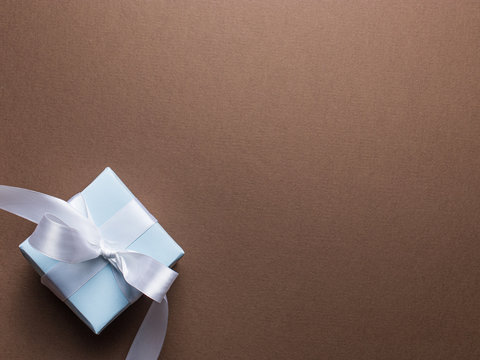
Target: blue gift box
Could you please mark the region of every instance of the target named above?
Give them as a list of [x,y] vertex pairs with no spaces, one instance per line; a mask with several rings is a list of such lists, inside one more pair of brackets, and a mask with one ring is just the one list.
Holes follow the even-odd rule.
[[[96,334],[100,333],[104,328],[127,308],[133,301],[128,300],[120,289],[113,273],[112,265],[108,264],[75,292],[65,302],[79,318],[83,320]],[[81,194],[90,212],[90,215],[97,226],[101,226],[135,197],[111,169],[107,167],[92,183],[83,190]],[[172,267],[184,254],[182,248],[176,243],[160,225],[156,222],[130,245],[127,249],[145,254],[166,265]],[[31,247],[27,239],[19,246],[22,253],[32,264],[41,277],[59,262],[48,257]]]

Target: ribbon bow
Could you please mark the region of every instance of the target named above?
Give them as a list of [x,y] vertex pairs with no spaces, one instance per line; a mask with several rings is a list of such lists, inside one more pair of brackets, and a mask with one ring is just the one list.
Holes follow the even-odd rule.
[[[154,300],[136,336],[127,356],[127,360],[140,359],[156,359],[160,352],[166,332],[166,327],[168,316],[168,304],[165,295],[178,274],[167,266],[147,255],[125,249],[131,241],[136,239],[135,228],[132,234],[116,234],[118,239],[108,237],[113,233],[108,231],[109,224],[98,227],[92,220],[88,209],[81,195],[77,195],[71,200],[72,204],[52,196],[21,188],[0,185],[0,208],[38,224],[29,240],[30,245],[47,256],[62,262],[42,277],[42,283],[49,287],[55,294],[63,300],[67,298],[107,264],[103,261],[99,261],[85,273],[84,279],[72,285],[64,275],[70,264],[86,263],[99,258],[105,259],[117,270],[113,272],[121,290],[130,301],[135,300],[142,293]],[[137,201],[133,201],[125,207],[128,215],[133,214],[138,217],[136,223],[140,223],[140,232],[145,231],[144,227],[152,224],[154,219],[142,208],[138,211],[140,206]]]

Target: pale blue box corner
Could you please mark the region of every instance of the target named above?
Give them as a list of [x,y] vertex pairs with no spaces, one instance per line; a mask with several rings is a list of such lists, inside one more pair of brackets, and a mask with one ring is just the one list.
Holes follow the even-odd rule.
[[[111,265],[107,265],[68,299],[66,303],[78,317],[82,319],[96,334],[100,333],[105,327],[130,305],[118,286],[112,272]],[[89,208],[92,217],[97,225],[101,225],[131,200],[135,197],[111,169],[107,167],[95,180],[81,192]],[[129,249],[146,254],[171,267],[184,255],[184,251],[157,222],[128,247]],[[27,239],[19,246],[22,253],[32,264],[37,272],[43,275],[58,262],[42,254],[30,246]]]

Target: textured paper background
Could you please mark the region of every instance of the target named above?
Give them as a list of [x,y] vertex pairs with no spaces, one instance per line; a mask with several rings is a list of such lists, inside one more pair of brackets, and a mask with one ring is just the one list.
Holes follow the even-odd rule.
[[[0,5],[0,183],[30,188],[65,198],[80,190],[109,164],[187,252],[177,268],[181,275],[170,292],[171,318],[162,359],[472,359],[480,358],[480,84],[480,4],[476,1],[230,1],[2,1]],[[122,359],[148,307],[146,299],[132,307],[97,337],[45,288],[16,247],[34,229],[32,224],[3,212],[0,217],[0,348],[4,359]]]

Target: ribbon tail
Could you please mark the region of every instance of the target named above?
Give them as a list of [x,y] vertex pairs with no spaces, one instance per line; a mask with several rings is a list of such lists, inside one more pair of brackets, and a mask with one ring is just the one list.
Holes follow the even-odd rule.
[[138,290],[134,287],[127,283],[122,273],[114,266],[112,266],[111,269],[118,286],[125,297],[129,302],[130,303],[132,303],[139,299],[143,294]]
[[92,224],[70,205],[66,202],[58,198],[38,192],[26,189],[2,185],[0,185],[0,209],[4,210],[38,224],[46,213],[54,215],[70,226],[83,230],[84,228],[91,229]]
[[148,311],[138,331],[127,355],[126,360],[157,360],[163,345],[167,329],[168,317],[168,304],[166,296],[165,296],[162,302],[153,302]]

